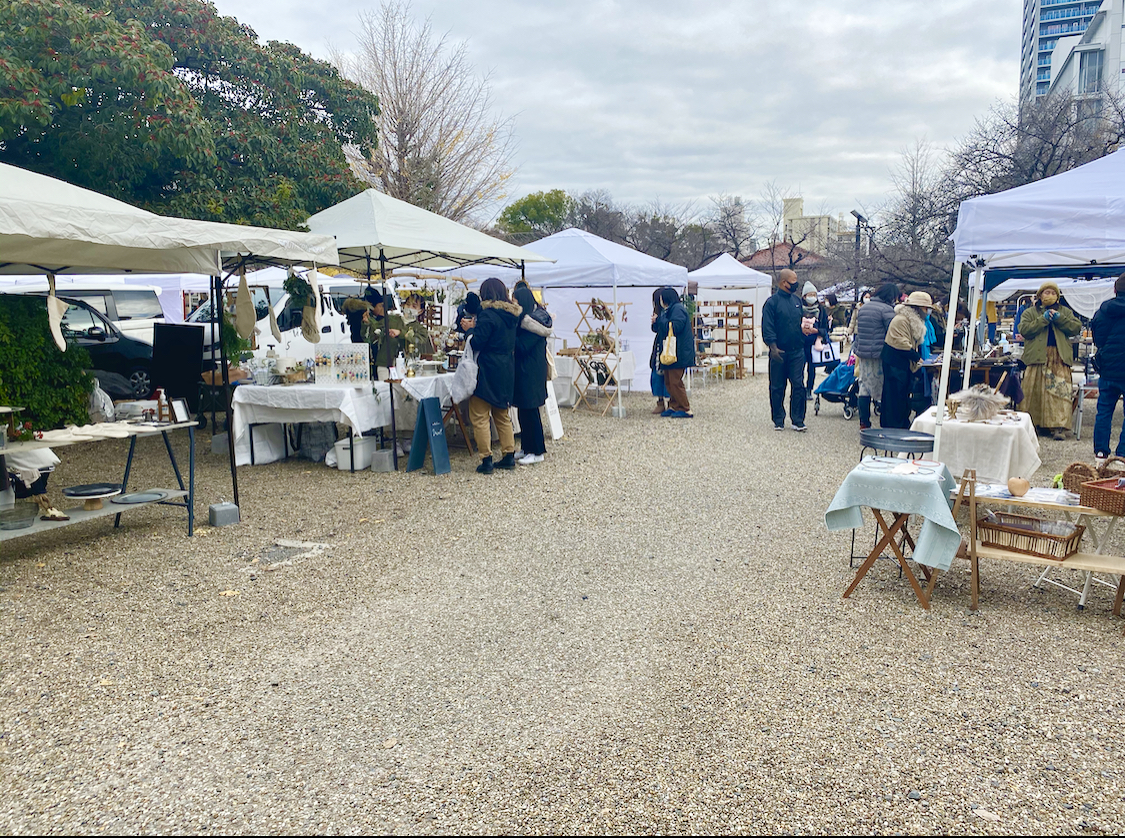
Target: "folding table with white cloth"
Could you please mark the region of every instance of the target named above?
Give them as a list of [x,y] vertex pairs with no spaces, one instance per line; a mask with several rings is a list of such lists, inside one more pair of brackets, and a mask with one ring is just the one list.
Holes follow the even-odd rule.
[[[1006,484],[1011,477],[1030,478],[1040,466],[1039,443],[1030,415],[1022,412],[1009,412],[992,420],[978,421],[944,418],[939,459],[955,474],[962,474],[967,469],[974,469],[981,481]],[[932,407],[915,418],[910,430],[931,434],[935,432],[937,407]]]
[[277,386],[240,385],[235,388],[233,401],[236,465],[271,463],[284,458],[289,454],[284,425],[312,422],[330,422],[346,424],[353,435],[390,424],[390,385],[384,381],[362,386],[334,387],[311,385]]

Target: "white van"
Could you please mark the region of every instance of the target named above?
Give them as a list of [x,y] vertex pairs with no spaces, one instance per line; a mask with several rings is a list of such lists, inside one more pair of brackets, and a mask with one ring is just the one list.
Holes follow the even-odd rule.
[[[302,332],[302,309],[291,303],[282,286],[285,276],[284,272],[268,269],[248,275],[247,280],[255,306],[257,325],[255,356],[263,356],[272,348],[280,356],[304,360],[314,357],[316,346],[305,339]],[[334,277],[317,274],[321,297],[321,344],[338,344],[351,342],[347,320],[341,309],[345,298],[363,295],[366,285],[342,276]],[[210,300],[191,313],[185,322],[196,323],[206,328],[204,356],[206,360],[212,359],[214,338],[211,332],[211,317]],[[275,339],[270,328],[269,307],[273,308],[281,336],[281,342]],[[228,281],[227,287],[232,290],[237,288],[237,282]],[[310,280],[311,272],[304,277]]]

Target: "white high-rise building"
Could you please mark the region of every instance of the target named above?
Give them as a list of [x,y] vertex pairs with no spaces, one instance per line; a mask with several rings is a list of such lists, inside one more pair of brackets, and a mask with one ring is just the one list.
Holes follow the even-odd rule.
[[1020,74],[1020,99],[1028,101],[1056,90],[1066,89],[1076,96],[1095,96],[1106,91],[1119,92],[1122,87],[1122,25],[1125,14],[1125,0],[1024,0],[1024,6]]

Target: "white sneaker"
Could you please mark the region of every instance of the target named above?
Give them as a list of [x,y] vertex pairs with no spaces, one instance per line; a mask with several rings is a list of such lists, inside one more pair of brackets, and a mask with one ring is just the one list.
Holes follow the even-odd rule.
[[513,456],[518,460],[522,458],[526,455],[522,448],[520,448],[515,451]]
[[544,462],[544,455],[528,454],[518,460],[518,463],[522,465],[529,465]]

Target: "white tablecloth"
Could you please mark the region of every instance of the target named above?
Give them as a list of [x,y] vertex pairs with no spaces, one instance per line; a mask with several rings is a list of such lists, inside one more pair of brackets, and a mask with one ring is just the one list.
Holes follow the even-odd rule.
[[451,403],[452,382],[454,377],[454,373],[444,373],[433,376],[418,376],[411,378],[405,378],[395,383],[395,409],[396,431],[411,430],[416,422],[418,408],[422,399],[432,397],[438,398],[443,409],[448,408]]
[[[1011,477],[1030,478],[1040,466],[1039,443],[1030,415],[1026,413],[1017,413],[1014,420],[992,420],[988,422],[970,422],[946,418],[943,422],[939,456],[958,481],[966,468],[976,468],[978,481],[1006,484]],[[936,408],[931,408],[914,420],[910,430],[933,434],[936,423]]]
[[389,384],[381,382],[362,388],[304,385],[263,387],[256,385],[240,385],[235,388],[233,401],[236,465],[250,464],[249,424],[266,424],[254,431],[254,460],[257,465],[283,459],[285,448],[280,423],[333,422],[350,425],[357,433],[390,424]]

